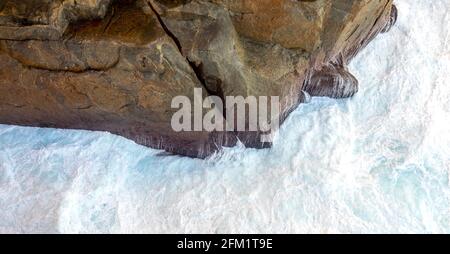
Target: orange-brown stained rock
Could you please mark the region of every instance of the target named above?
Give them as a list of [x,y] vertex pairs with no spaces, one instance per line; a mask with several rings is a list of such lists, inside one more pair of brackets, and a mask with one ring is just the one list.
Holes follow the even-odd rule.
[[57,1],[37,0],[1,0],[0,6],[0,123],[35,126],[109,131],[132,139],[141,144],[188,156],[205,157],[223,146],[235,145],[238,136],[247,146],[266,147],[259,141],[259,133],[242,132],[238,133],[174,132],[170,125],[172,115],[177,109],[171,109],[171,99],[182,94],[193,100],[193,88],[201,88],[204,95],[279,96],[281,100],[283,117],[301,102],[304,90],[318,96],[343,97],[352,95],[357,89],[354,77],[345,70],[347,62],[380,31],[387,31],[395,21],[392,0],[293,1],[289,0],[117,0],[61,0]]

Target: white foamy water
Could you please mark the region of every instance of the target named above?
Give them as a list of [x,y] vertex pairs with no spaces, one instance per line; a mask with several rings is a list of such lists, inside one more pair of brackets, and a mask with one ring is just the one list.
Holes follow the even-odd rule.
[[300,106],[283,125],[272,149],[258,150],[239,148],[227,149],[223,154],[205,161],[186,158],[157,156],[158,151],[139,146],[123,138],[100,132],[76,131],[0,126],[0,232],[127,233],[412,233],[450,233],[450,36],[450,0],[398,0],[399,21],[389,34],[381,35],[355,59],[351,68],[361,82],[361,90],[354,98],[340,101],[315,97],[311,103]]

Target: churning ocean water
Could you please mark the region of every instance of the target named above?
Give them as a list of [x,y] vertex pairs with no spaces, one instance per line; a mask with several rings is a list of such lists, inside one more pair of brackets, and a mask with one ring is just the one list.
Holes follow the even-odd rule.
[[360,92],[353,99],[343,100],[315,98],[308,104],[303,104],[291,115],[278,134],[273,148],[265,150],[246,149],[242,147],[227,149],[222,153],[206,161],[172,156],[156,156],[161,151],[145,148],[123,138],[106,133],[17,127],[0,125],[0,233],[27,233],[240,233],[450,233],[450,0],[396,0],[400,19],[390,33],[381,35],[352,62],[351,69],[361,82]]

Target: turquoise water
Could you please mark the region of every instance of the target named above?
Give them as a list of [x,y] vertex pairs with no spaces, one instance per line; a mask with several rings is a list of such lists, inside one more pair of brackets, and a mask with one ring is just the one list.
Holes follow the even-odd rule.
[[396,0],[400,13],[398,25],[388,34],[380,35],[351,65],[351,70],[360,80],[361,90],[353,99],[341,100],[315,98],[308,104],[300,105],[278,132],[273,149],[257,150],[240,147],[229,149],[205,161],[173,156],[159,156],[160,151],[146,148],[120,137],[100,132],[42,129],[0,125],[0,232],[42,232],[207,233],[437,233],[450,233],[450,74],[449,0],[427,1]]

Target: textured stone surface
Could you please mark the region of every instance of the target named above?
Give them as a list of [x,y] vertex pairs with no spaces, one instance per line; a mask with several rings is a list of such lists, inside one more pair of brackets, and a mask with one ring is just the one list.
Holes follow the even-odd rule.
[[267,145],[259,142],[259,133],[173,132],[169,123],[175,110],[170,108],[173,97],[184,94],[193,100],[193,88],[202,88],[204,95],[230,96],[280,96],[283,118],[303,100],[303,90],[314,96],[325,96],[340,98],[352,96],[358,89],[358,80],[345,68],[348,62],[379,33],[388,31],[395,22],[397,11],[390,0],[295,1],[287,0],[121,0],[57,0],[0,0],[0,123],[48,127],[102,130],[125,136],[145,145],[188,156],[205,157],[221,147],[234,145],[238,137],[249,147],[263,147]]

